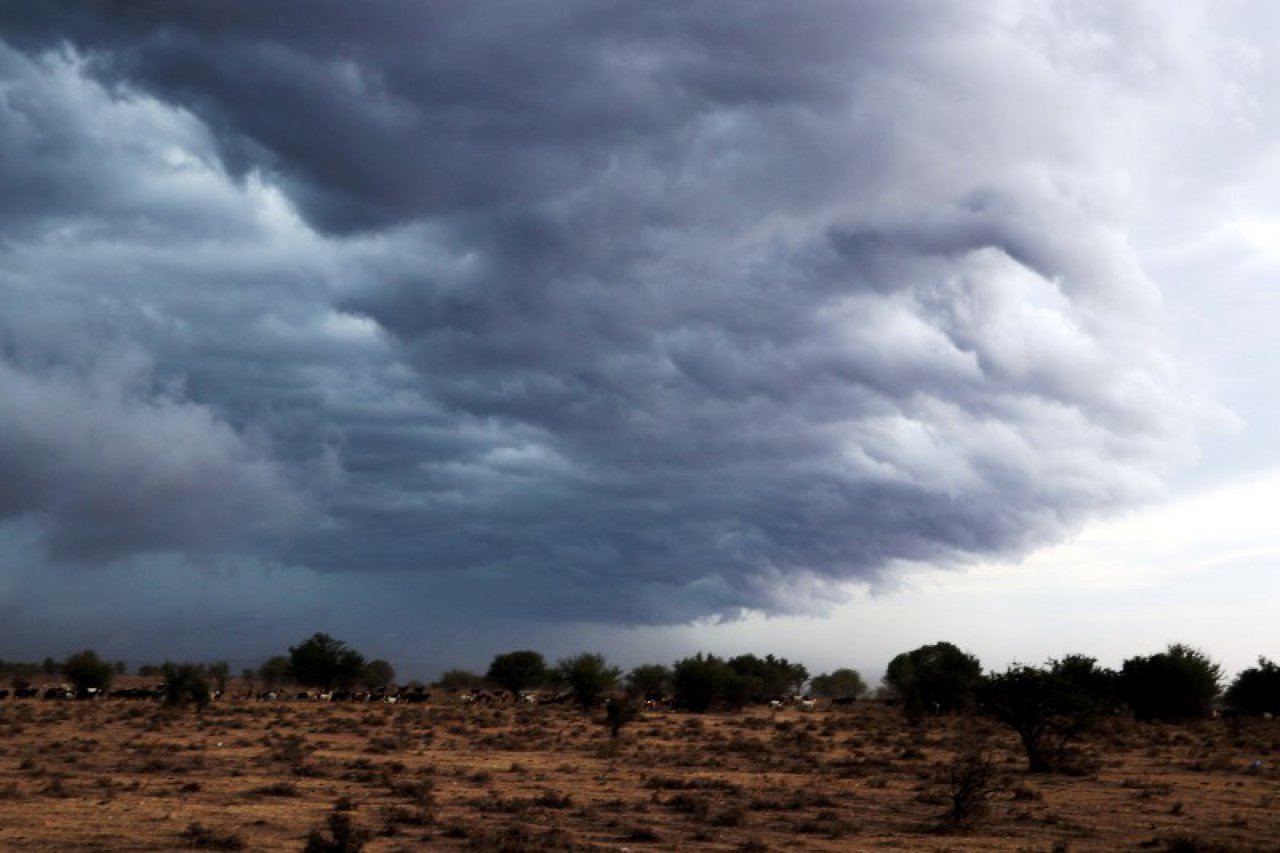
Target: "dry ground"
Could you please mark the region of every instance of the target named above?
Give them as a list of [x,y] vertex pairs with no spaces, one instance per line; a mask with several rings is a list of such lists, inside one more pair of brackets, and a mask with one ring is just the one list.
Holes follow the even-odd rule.
[[[1119,720],[1088,744],[1097,771],[1077,777],[1026,776],[1015,740],[983,720],[946,720],[912,730],[894,711],[870,703],[850,708],[698,715],[652,711],[627,726],[616,743],[602,726],[567,707],[477,707],[438,702],[420,706],[348,705],[223,700],[198,713],[121,700],[87,702],[8,699],[0,702],[0,851],[229,849],[302,851],[310,831],[325,828],[335,812],[369,835],[365,851],[458,850],[717,850],[1102,851],[1135,850],[1233,851],[1280,850],[1280,723],[1246,722],[1238,731],[1219,721],[1185,726],[1142,726]],[[951,792],[944,778],[957,755],[978,744],[1000,769],[988,816],[965,835],[939,829]]]

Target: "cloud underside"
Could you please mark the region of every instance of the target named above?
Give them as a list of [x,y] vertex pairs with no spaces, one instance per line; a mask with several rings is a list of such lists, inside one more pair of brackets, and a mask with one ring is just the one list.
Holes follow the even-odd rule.
[[236,552],[328,572],[434,577],[440,599],[523,610],[532,617],[668,622],[751,610],[805,612],[837,597],[846,582],[886,583],[904,562],[946,565],[1021,554],[1157,491],[1161,474],[1187,451],[1190,412],[1159,335],[1159,296],[1128,245],[1123,214],[1128,179],[1098,152],[1127,93],[1094,84],[1131,59],[1115,45],[1061,56],[1040,40],[1052,19],[912,4],[741,5],[732,16],[686,4],[429,7],[238,3],[0,6],[1,70],[0,177],[6,311],[0,318],[0,398],[19,415],[0,435],[0,517],[39,520],[51,559],[101,563],[159,551]]

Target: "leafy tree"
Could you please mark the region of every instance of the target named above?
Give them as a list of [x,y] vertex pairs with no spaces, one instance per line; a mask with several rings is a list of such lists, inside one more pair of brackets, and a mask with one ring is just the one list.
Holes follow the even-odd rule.
[[1060,661],[1052,660],[1043,668],[1014,664],[1004,672],[988,676],[980,687],[979,696],[982,709],[1010,727],[1019,735],[1028,759],[1029,773],[1045,773],[1069,770],[1070,743],[1092,728],[1100,712],[1111,705],[1113,673],[1097,668],[1095,659],[1079,655],[1071,655]]
[[207,665],[206,672],[208,678],[212,683],[214,688],[221,693],[225,693],[230,677],[230,669],[228,664],[223,660]]
[[449,690],[473,690],[478,688],[483,684],[484,678],[478,674],[464,669],[454,668],[443,673],[436,683],[440,689]]
[[283,656],[274,656],[262,664],[258,671],[258,675],[262,682],[264,689],[269,692],[278,690],[290,677],[290,658]]
[[13,688],[22,689],[30,687],[33,679],[38,673],[39,667],[33,663],[8,663],[6,667],[10,684]]
[[677,661],[673,667],[672,678],[676,703],[694,712],[700,713],[707,710],[717,701],[722,700],[733,691],[733,683],[737,677],[736,673],[724,660],[713,655],[699,652],[694,656]]
[[659,664],[646,664],[635,667],[627,676],[627,685],[630,692],[640,696],[648,696],[665,695],[672,690],[672,673],[669,667]]
[[371,691],[389,685],[395,680],[395,670],[390,663],[382,659],[376,659],[365,664],[360,677],[360,683]]
[[1280,714],[1280,666],[1264,657],[1260,657],[1256,668],[1250,668],[1239,673],[1226,692],[1225,699],[1234,709],[1247,714]]
[[978,658],[962,651],[951,643],[940,642],[897,655],[890,663],[884,680],[895,692],[909,718],[918,719],[927,714],[945,714],[964,710],[972,707],[975,691],[981,679],[981,665]]
[[830,673],[814,677],[810,683],[810,692],[816,696],[826,698],[857,698],[866,692],[867,686],[861,675],[855,670],[848,668],[841,668]]
[[359,679],[365,663],[363,656],[343,643],[324,633],[316,633],[311,638],[297,646],[290,647],[289,674],[291,679],[306,686],[327,690],[340,686],[349,686]]
[[164,704],[178,707],[194,704],[199,707],[203,707],[209,703],[211,698],[209,683],[205,676],[204,667],[194,664],[178,664],[166,662],[161,668],[164,679]]
[[486,675],[488,680],[514,694],[543,682],[548,676],[547,668],[543,657],[539,652],[528,650],[519,650],[495,656],[490,665]]
[[67,658],[61,667],[63,675],[69,680],[78,692],[89,690],[105,690],[113,679],[114,669],[111,663],[101,660],[93,650],[84,650]]
[[246,690],[252,693],[255,688],[256,681],[258,677],[258,671],[252,668],[244,668],[241,673],[241,678],[244,684]]
[[555,674],[557,678],[567,684],[577,703],[587,712],[595,705],[601,695],[612,688],[621,676],[621,670],[616,667],[608,666],[603,655],[585,653],[559,661]]
[[1119,678],[1121,692],[1136,718],[1145,721],[1153,720],[1174,721],[1206,717],[1211,714],[1213,699],[1218,695],[1222,674],[1220,667],[1199,650],[1183,644],[1171,644],[1166,651],[1148,656],[1130,658],[1123,663]]
[[729,660],[728,664],[737,677],[728,683],[730,698],[738,706],[750,702],[764,702],[797,692],[808,678],[808,673],[803,664],[791,663],[784,658],[775,658],[772,654],[766,655],[763,659],[751,654],[744,654]]

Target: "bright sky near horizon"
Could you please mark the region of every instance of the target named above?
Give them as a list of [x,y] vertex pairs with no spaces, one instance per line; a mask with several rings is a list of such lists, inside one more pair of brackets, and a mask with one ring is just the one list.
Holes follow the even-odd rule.
[[1085,651],[1111,666],[1176,641],[1198,645],[1232,672],[1279,654],[1280,334],[1280,6],[1259,2],[744,3],[481,2],[448,7],[412,2],[0,2],[0,659],[44,658],[92,647],[108,659],[227,659],[247,667],[322,629],[419,677],[525,646],[557,656],[595,649],[626,665],[708,651],[786,654],[817,672],[852,663],[874,681],[893,654],[943,639],[996,667]]

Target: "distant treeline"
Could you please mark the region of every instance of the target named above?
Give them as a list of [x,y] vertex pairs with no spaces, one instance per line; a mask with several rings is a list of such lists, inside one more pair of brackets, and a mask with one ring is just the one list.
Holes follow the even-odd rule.
[[[1118,671],[1098,666],[1094,658],[1072,654],[1039,666],[1013,665],[1004,672],[984,672],[978,658],[949,643],[939,642],[894,656],[874,697],[900,706],[912,718],[980,710],[997,713],[1014,700],[1007,695],[1015,686],[1039,699],[1051,692],[1062,707],[1087,705],[1129,712],[1139,720],[1184,720],[1215,713],[1280,714],[1280,668],[1265,657],[1226,684],[1221,667],[1196,648],[1177,643],[1158,653],[1126,659]],[[695,712],[774,702],[792,697],[809,696],[849,702],[869,694],[867,683],[855,669],[843,668],[811,677],[805,665],[772,655],[745,654],[727,658],[701,652],[670,664],[644,664],[624,673],[599,654],[583,653],[550,665],[538,651],[519,650],[496,655],[483,674],[464,669],[447,670],[432,686],[450,692],[505,691],[514,696],[537,689],[568,693],[587,710],[613,692],[668,703]],[[425,687],[417,682],[396,686],[394,666],[384,660],[370,660],[343,642],[319,632],[280,655],[240,672],[237,689],[250,694],[296,685],[324,692]],[[39,681],[62,679],[81,689],[105,690],[116,676],[128,672],[123,662],[107,663],[89,649],[60,662],[48,657],[41,663],[0,661],[0,680],[18,689]],[[226,691],[234,678],[226,662],[177,664],[166,662],[137,667],[136,675],[171,681],[180,666],[184,679],[206,684],[211,691]]]

